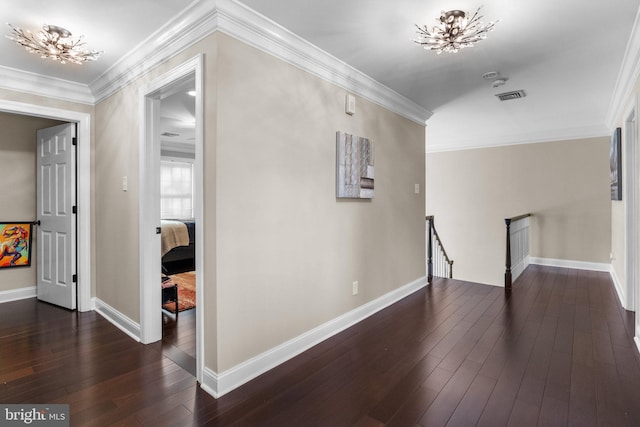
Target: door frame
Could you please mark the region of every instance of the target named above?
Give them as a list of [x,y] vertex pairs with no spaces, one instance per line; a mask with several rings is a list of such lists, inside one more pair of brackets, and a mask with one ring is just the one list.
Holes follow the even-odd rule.
[[82,312],[94,310],[91,294],[92,269],[91,258],[92,250],[91,219],[92,215],[91,206],[91,114],[57,108],[0,99],[0,111],[9,113],[40,117],[69,122],[77,124],[77,172],[76,176],[77,184],[77,244],[76,248],[77,260],[77,284],[78,302],[77,309]]
[[638,194],[639,190],[638,183],[638,163],[637,106],[635,100],[623,116],[623,157],[624,161],[623,192],[625,211],[625,279],[626,283],[624,308],[630,311],[637,311],[637,302],[639,279],[638,269],[639,255],[639,237],[638,216],[639,212],[638,203]]
[[[140,245],[140,338],[142,343],[152,343],[162,339],[161,291],[160,281],[161,271],[160,238],[155,229],[160,226],[160,189],[158,180],[160,163],[160,102],[163,91],[175,83],[193,75],[195,82],[195,118],[196,124],[195,137],[194,186],[194,216],[196,223],[196,294],[199,301],[204,302],[204,278],[206,273],[204,263],[204,234],[203,147],[203,55],[200,54],[162,75],[139,89],[140,121],[139,155],[140,177],[139,239]],[[196,379],[202,383],[204,361],[204,314],[202,309],[196,309]]]

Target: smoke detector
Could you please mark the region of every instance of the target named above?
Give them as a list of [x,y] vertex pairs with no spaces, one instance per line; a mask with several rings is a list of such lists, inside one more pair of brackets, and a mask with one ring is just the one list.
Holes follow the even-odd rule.
[[497,79],[492,82],[492,86],[493,88],[497,88],[506,84],[507,79],[501,78],[499,79]]
[[495,79],[499,77],[499,72],[495,71],[489,71],[491,72],[487,72],[482,75],[482,78],[486,80],[491,80]]

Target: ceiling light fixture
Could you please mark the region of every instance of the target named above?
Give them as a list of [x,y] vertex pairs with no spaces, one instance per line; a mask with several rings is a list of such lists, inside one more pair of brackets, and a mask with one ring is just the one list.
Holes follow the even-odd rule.
[[486,25],[481,22],[482,16],[479,15],[480,8],[468,19],[469,13],[459,10],[442,11],[441,16],[437,19],[438,25],[429,29],[426,25],[422,26],[416,25],[419,36],[413,41],[421,45],[427,50],[435,50],[438,55],[443,52],[454,53],[463,48],[475,46],[474,44],[486,38],[488,32],[492,31],[499,20],[490,22]]
[[69,62],[81,64],[87,61],[93,61],[97,60],[102,51],[90,50],[86,49],[83,37],[73,38],[71,32],[64,28],[52,25],[43,25],[43,30],[39,32],[35,35],[28,30],[26,32],[19,28],[7,23],[12,30],[12,34],[5,36],[9,39],[24,47],[28,52],[40,55],[43,58],[47,58],[64,63]]

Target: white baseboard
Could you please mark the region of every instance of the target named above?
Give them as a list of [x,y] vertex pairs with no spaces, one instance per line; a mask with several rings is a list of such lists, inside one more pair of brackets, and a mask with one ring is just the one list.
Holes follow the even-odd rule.
[[30,298],[33,298],[37,296],[37,290],[36,286],[27,287],[21,288],[5,291],[0,291],[0,303],[4,303],[14,301]]
[[203,377],[200,386],[203,390],[212,396],[216,399],[221,396],[218,391],[219,383],[219,376],[217,373],[206,367],[204,367],[203,372]]
[[626,299],[626,293],[622,284],[615,271],[611,265],[610,267],[610,275],[614,284],[615,289],[620,302],[623,307],[627,310]]
[[139,323],[135,322],[103,301],[97,298],[93,298],[92,306],[94,305],[94,310],[111,323],[128,335],[137,342],[140,342],[141,329]]
[[607,272],[611,272],[610,264],[604,263],[599,263],[579,261],[570,260],[552,259],[544,258],[530,257],[530,263],[533,264],[547,266],[566,268],[584,270]]
[[333,336],[422,288],[428,284],[425,276],[414,281],[344,314],[284,343],[233,367],[219,374],[205,367],[203,371],[203,376],[201,387],[208,393],[217,398],[227,393],[296,356],[323,341]]

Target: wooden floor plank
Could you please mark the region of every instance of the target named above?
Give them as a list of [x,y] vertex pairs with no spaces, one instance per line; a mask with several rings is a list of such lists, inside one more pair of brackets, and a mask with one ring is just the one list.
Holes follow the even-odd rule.
[[640,425],[640,356],[634,342],[635,316],[621,308],[609,274],[532,265],[519,277],[509,294],[500,288],[447,279],[435,279],[434,283],[286,362],[216,400],[202,390],[193,377],[195,310],[165,319],[166,341],[145,346],[135,342],[96,313],[73,313],[32,299],[0,304],[0,403],[69,403],[72,425],[161,426],[385,426],[607,426]]

